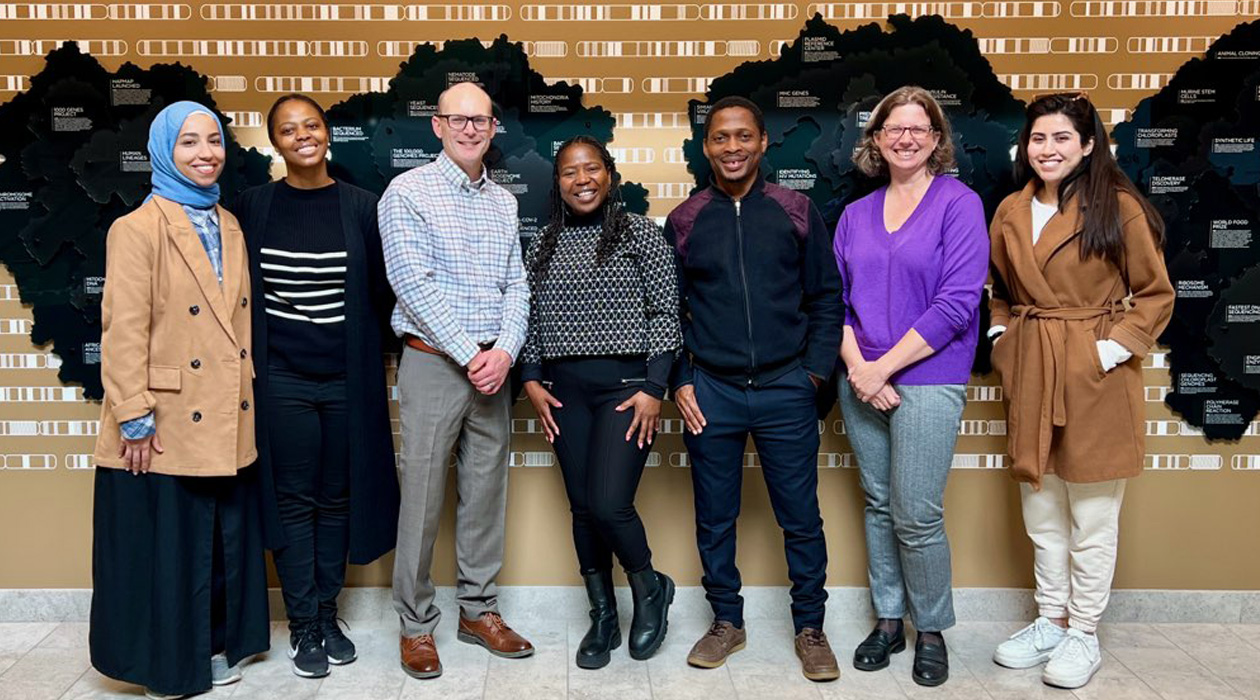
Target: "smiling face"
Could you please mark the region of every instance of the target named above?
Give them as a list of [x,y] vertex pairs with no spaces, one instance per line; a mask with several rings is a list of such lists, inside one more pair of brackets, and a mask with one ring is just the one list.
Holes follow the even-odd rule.
[[488,150],[495,132],[491,100],[488,94],[478,86],[471,83],[461,83],[448,88],[439,99],[438,112],[444,115],[457,115],[471,118],[481,116],[488,117],[490,121],[485,130],[478,131],[471,119],[459,130],[452,128],[447,119],[437,116],[432,117],[432,124],[435,134],[441,139],[444,151],[450,159],[469,175],[472,180],[480,176],[482,169],[482,160]]
[[275,112],[272,140],[290,170],[295,170],[324,167],[328,150],[327,126],[316,109],[308,103],[302,100],[291,99],[281,104]]
[[1027,147],[1027,156],[1031,167],[1041,181],[1055,190],[1063,180],[1076,170],[1086,156],[1092,152],[1094,145],[1092,140],[1082,143],[1082,137],[1067,116],[1061,113],[1043,115],[1035,120],[1030,131]]
[[[898,105],[890,111],[875,139],[879,152],[892,174],[913,175],[927,168],[928,161],[936,149],[940,138],[929,116],[922,106],[916,103]],[[916,127],[920,130],[929,129],[922,136],[916,137],[913,132]],[[889,133],[898,130],[904,130],[894,138]]]
[[767,147],[767,135],[760,129],[752,112],[743,107],[728,107],[711,115],[710,126],[704,142],[704,150],[719,186],[728,191],[745,189],[757,176],[761,160]]
[[181,127],[172,155],[176,169],[199,187],[208,187],[214,184],[221,173],[225,157],[222,135],[214,119],[206,113],[196,113],[189,116]]
[[601,153],[589,144],[576,143],[563,150],[558,158],[558,182],[561,199],[574,214],[587,215],[601,207],[609,195],[612,185],[612,175],[605,165]]

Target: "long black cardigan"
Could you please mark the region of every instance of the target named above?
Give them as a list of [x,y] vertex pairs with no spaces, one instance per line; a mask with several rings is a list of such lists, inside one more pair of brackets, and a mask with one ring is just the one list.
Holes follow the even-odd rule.
[[[395,342],[388,321],[396,300],[387,281],[377,218],[377,195],[339,181],[341,219],[347,254],[345,299],[350,470],[350,528],[349,561],[353,564],[367,564],[394,549],[400,496],[388,410],[383,355],[388,343],[391,350]],[[256,433],[263,498],[264,537],[267,548],[275,550],[286,545],[276,502],[264,401],[268,395],[268,335],[260,252],[277,182],[243,191],[233,209],[243,228],[249,252],[252,287],[253,358],[255,366]]]

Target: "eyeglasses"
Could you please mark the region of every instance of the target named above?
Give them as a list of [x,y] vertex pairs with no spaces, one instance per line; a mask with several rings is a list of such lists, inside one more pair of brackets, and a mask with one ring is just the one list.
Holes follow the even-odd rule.
[[930,134],[935,132],[936,128],[929,126],[915,125],[910,127],[902,126],[884,126],[879,129],[888,137],[894,140],[899,139],[904,133],[909,132],[914,140],[921,140],[925,138]]
[[493,117],[482,115],[470,116],[454,114],[437,114],[436,116],[446,121],[449,127],[457,131],[463,131],[470,122],[475,130],[481,132],[489,130],[492,125],[498,125],[498,120]]

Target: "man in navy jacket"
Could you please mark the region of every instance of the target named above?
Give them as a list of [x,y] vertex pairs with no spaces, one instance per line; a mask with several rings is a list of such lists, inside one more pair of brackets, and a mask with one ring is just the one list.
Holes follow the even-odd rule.
[[840,673],[823,631],[827,555],[817,497],[817,456],[819,445],[814,393],[834,367],[841,338],[843,317],[840,282],[829,233],[813,203],[802,194],[765,182],[758,169],[768,141],[760,109],[749,100],[730,96],[715,103],[706,118],[704,150],[713,170],[713,183],[676,208],[668,218],[664,233],[676,252],[685,350],[674,371],[675,400],[685,420],[695,496],[698,545],[704,570],[703,584],[716,619],[692,650],[687,661],[698,667],[715,668],[745,645],[740,576],[735,563],[735,535],[746,440],[752,434],[778,523],[783,528],[791,588],[796,651],[807,679],[832,681]]

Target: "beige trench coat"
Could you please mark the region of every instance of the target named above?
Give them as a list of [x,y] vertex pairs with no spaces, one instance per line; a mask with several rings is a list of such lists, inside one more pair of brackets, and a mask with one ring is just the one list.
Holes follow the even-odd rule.
[[[1137,476],[1144,466],[1145,406],[1141,362],[1170,319],[1174,296],[1162,256],[1138,202],[1126,193],[1119,193],[1125,250],[1125,271],[1096,256],[1082,261],[1079,252],[1079,210],[1073,200],[1049,220],[1035,246],[1032,242],[1031,200],[1033,184],[1003,200],[991,225],[991,253],[994,287],[991,303],[992,324],[1008,326],[993,348],[992,363],[1001,380],[1008,419],[1008,452],[1012,476],[1020,481],[1039,484],[1042,474],[1053,473],[1068,482],[1095,482]],[[1134,356],[1109,372],[1103,372],[1095,341],[1109,338],[1118,342]]]
[[102,304],[102,373],[105,395],[94,459],[98,467],[122,468],[120,423],[154,411],[158,436],[166,452],[154,455],[150,471],[161,475],[230,476],[255,461],[250,314],[250,279],[244,239],[237,220],[223,208],[218,208],[223,256],[223,278],[221,286],[198,235],[180,205],[156,196],[114,223],[107,237],[106,282]]

